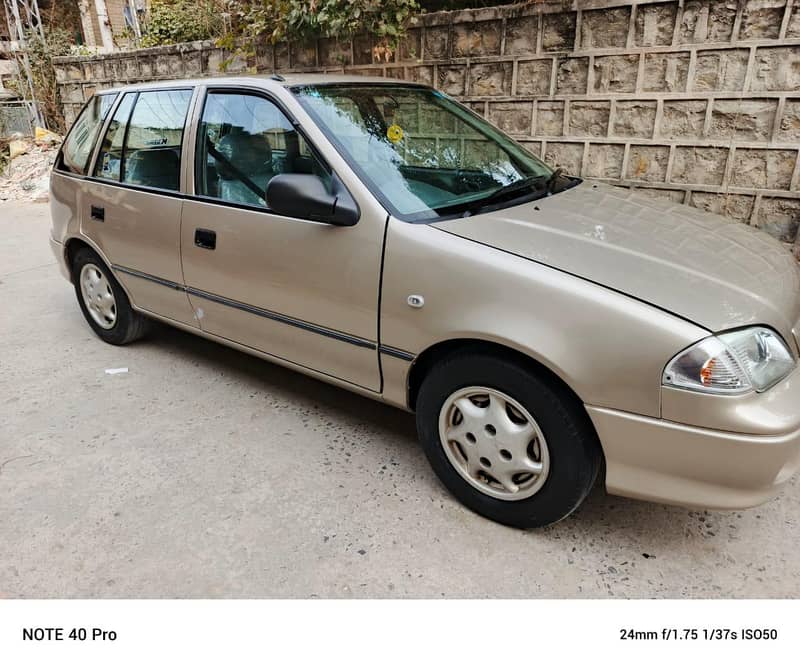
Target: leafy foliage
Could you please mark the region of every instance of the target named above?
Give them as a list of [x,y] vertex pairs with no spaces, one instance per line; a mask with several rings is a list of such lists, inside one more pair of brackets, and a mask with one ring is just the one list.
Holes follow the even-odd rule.
[[230,46],[241,40],[265,39],[271,42],[308,40],[320,37],[347,39],[356,34],[368,34],[376,36],[382,49],[392,49],[403,35],[409,22],[420,9],[416,0],[153,0],[140,46],[151,46],[203,39],[215,38],[222,44]]
[[[47,127],[57,132],[65,132],[65,124],[59,92],[56,82],[55,71],[52,59],[56,57],[71,54],[74,38],[69,30],[60,28],[50,28],[45,30],[45,40],[41,38],[38,33],[29,33],[26,39],[28,48],[27,52],[30,65],[35,97],[45,121]],[[16,88],[27,98],[27,86],[21,80]],[[20,76],[24,76],[22,68],[20,68]]]
[[219,37],[224,33],[224,23],[219,11],[221,2],[212,0],[153,0],[145,23],[140,46],[147,47],[193,41]]

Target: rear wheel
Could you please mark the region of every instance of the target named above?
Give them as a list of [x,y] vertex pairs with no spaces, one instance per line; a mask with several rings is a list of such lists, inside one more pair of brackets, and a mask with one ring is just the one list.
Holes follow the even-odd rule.
[[80,307],[87,321],[97,335],[105,342],[116,345],[123,345],[140,338],[146,330],[147,321],[144,316],[133,310],[124,291],[97,253],[88,248],[81,248],[75,254],[72,265],[76,296]]
[[417,402],[417,426],[421,442],[433,469],[451,493],[469,508],[486,517],[504,524],[519,527],[538,527],[553,523],[567,516],[579,506],[591,489],[599,470],[601,454],[596,435],[582,407],[561,385],[521,364],[488,354],[456,353],[435,365],[422,383]]

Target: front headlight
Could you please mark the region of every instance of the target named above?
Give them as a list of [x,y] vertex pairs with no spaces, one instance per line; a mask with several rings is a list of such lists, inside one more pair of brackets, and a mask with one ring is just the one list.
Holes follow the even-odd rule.
[[781,337],[771,329],[758,326],[709,337],[693,345],[679,354],[669,362],[664,371],[662,380],[664,385],[711,393],[726,394],[743,393],[752,390],[759,392],[764,391],[785,377],[796,365],[791,353]]

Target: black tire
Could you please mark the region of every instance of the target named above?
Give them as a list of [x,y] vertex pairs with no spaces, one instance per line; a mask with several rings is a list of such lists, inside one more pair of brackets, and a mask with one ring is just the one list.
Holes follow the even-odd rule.
[[[417,399],[416,418],[419,437],[431,466],[444,485],[461,503],[481,515],[502,524],[520,528],[542,527],[565,518],[581,504],[592,488],[602,461],[602,452],[594,429],[582,406],[573,395],[547,373],[537,373],[533,367],[514,360],[476,351],[456,352],[435,364],[423,381]],[[479,490],[462,477],[447,457],[439,435],[439,415],[445,401],[456,391],[469,386],[485,386],[500,391],[522,405],[534,418],[547,442],[549,455],[549,473],[541,488],[528,498],[512,501],[498,499]]]
[[[148,325],[148,320],[141,314],[133,310],[125,292],[109,269],[96,252],[86,246],[76,251],[72,265],[72,275],[77,300],[81,310],[87,322],[93,330],[104,342],[114,345],[125,345],[142,337],[146,332]],[[84,301],[81,290],[80,281],[81,271],[88,262],[100,269],[110,285],[114,298],[116,309],[116,319],[112,328],[103,328],[92,318]]]

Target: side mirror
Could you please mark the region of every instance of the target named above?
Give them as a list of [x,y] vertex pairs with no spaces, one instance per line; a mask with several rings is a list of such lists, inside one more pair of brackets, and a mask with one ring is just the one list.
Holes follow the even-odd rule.
[[328,191],[323,181],[317,175],[286,173],[274,176],[267,184],[266,193],[266,200],[269,208],[277,214],[289,217],[313,220],[340,226],[351,226],[356,224],[360,216],[358,206],[335,175],[332,179],[332,192]]

